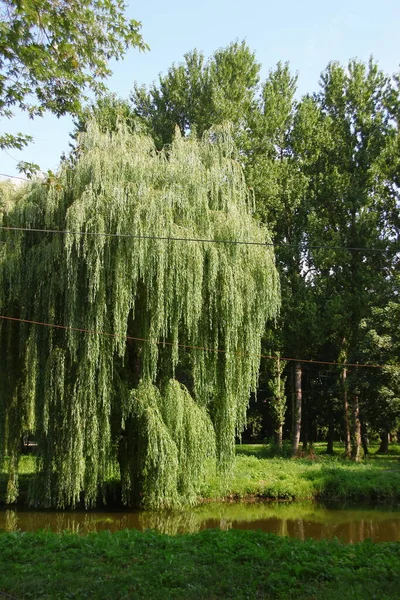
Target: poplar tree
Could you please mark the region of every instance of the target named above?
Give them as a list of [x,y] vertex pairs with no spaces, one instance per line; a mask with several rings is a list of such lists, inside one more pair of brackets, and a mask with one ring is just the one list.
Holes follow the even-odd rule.
[[235,41],[225,48],[219,48],[207,61],[201,52],[194,50],[186,54],[182,63],[172,65],[166,75],[160,75],[159,81],[148,88],[135,84],[131,97],[134,115],[145,125],[155,141],[158,149],[171,142],[177,125],[182,135],[194,134],[200,137],[210,128],[228,121],[234,125],[234,135],[241,151],[246,138],[245,128],[251,111],[256,109],[255,94],[259,80],[260,65],[246,43]]
[[[313,283],[320,291],[326,317],[326,337],[332,342],[332,359],[341,362],[356,362],[360,344],[364,337],[363,328],[366,321],[372,326],[375,307],[383,307],[388,301],[392,288],[393,275],[397,267],[396,249],[399,237],[399,193],[397,184],[399,163],[398,142],[399,95],[397,81],[381,72],[372,58],[368,64],[353,60],[346,68],[336,63],[331,63],[322,75],[320,93],[307,100],[311,118],[307,131],[299,137],[298,151],[302,158],[303,167],[309,181],[309,209],[307,231],[310,246],[309,259],[314,271]],[[360,389],[355,372],[349,380],[345,367],[343,373],[343,385],[346,420],[348,416],[347,402],[351,403],[352,423],[352,457],[359,460],[361,439],[360,422]],[[370,379],[376,375],[369,372]]]

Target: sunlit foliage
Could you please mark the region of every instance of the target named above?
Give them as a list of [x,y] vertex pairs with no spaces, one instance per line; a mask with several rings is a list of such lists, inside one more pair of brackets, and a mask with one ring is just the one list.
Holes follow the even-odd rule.
[[250,390],[256,390],[261,340],[266,320],[276,317],[281,302],[272,246],[227,243],[237,241],[270,242],[269,232],[253,220],[253,205],[227,128],[213,131],[200,140],[176,136],[170,148],[158,153],[151,138],[128,132],[123,126],[113,133],[103,133],[93,122],[80,137],[74,166],[65,164],[55,182],[29,184],[5,219],[8,225],[69,231],[65,233],[4,232],[0,276],[0,305],[2,314],[86,330],[81,332],[7,321],[1,322],[0,351],[2,382],[0,393],[0,432],[1,456],[9,456],[10,476],[7,499],[14,500],[17,494],[17,468],[21,436],[27,431],[33,432],[38,443],[38,472],[30,503],[42,506],[75,506],[82,499],[87,507],[96,504],[101,487],[118,462],[124,502],[149,506],[171,506],[194,500],[206,461],[216,456],[220,472],[228,472],[233,460],[235,434],[244,428]]

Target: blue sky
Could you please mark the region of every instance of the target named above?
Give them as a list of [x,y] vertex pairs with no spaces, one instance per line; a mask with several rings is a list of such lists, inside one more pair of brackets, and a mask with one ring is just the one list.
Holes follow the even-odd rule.
[[[384,71],[390,74],[400,71],[400,43],[399,38],[400,0],[382,0],[378,2],[370,0],[338,0],[332,3],[313,0],[287,0],[283,2],[269,2],[265,0],[204,0],[198,3],[179,0],[154,0],[147,3],[128,2],[127,15],[141,21],[143,36],[151,51],[143,53],[131,50],[123,60],[113,64],[114,75],[108,80],[108,89],[124,97],[128,96],[134,81],[148,84],[157,79],[159,72],[165,72],[172,63],[181,61],[184,54],[195,47],[209,57],[217,48],[226,46],[235,39],[245,39],[262,65],[262,80],[279,60],[289,61],[292,71],[299,74],[298,86],[300,94],[316,91],[320,74],[332,59],[345,63],[352,57],[367,61],[371,53]],[[0,173],[16,175],[16,160],[37,161],[43,170],[56,169],[62,152],[68,150],[69,134],[72,129],[72,119],[66,117],[59,119],[49,116],[31,121],[20,115],[10,121],[1,123],[1,131],[30,133],[36,141],[22,152],[10,151],[10,155],[0,151]]]

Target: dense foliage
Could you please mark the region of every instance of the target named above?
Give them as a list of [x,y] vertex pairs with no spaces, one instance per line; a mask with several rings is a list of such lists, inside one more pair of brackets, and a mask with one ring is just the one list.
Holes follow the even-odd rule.
[[[399,75],[389,76],[381,72],[372,58],[367,65],[354,59],[346,67],[332,62],[322,74],[319,91],[299,99],[296,93],[296,79],[286,64],[279,63],[258,89],[259,64],[245,44],[234,43],[220,50],[207,62],[197,53],[186,55],[184,64],[175,66],[148,90],[135,88],[132,112],[152,133],[157,144],[168,143],[172,123],[178,123],[183,133],[203,130],[204,120],[192,99],[198,97],[217,121],[222,113],[233,120],[236,141],[245,170],[247,183],[254,189],[258,217],[272,229],[282,290],[282,309],[277,328],[265,337],[265,353],[343,363],[390,364],[387,371],[308,366],[302,366],[303,406],[302,434],[304,445],[329,429],[330,447],[334,435],[348,438],[347,452],[359,460],[361,439],[377,433],[386,436],[398,426],[400,355],[395,339],[382,353],[382,336],[395,334],[386,328],[397,330],[399,246],[400,108]],[[263,367],[267,401],[270,406],[270,424],[264,428],[271,435],[276,427],[276,386],[267,382],[277,376],[274,367],[267,363]],[[288,363],[285,372],[287,397],[295,395],[294,363]],[[221,114],[212,111],[214,98],[218,98]],[[235,92],[236,111],[231,108],[232,88]],[[286,419],[286,435],[291,432]],[[385,314],[386,330],[381,318]]]
[[[124,502],[168,506],[195,500],[206,462],[216,455],[220,474],[230,472],[235,436],[244,430],[250,392],[258,390],[259,405],[252,394],[249,430],[261,437],[274,435],[278,452],[285,452],[284,439],[293,438],[292,454],[298,454],[300,435],[304,446],[318,439],[326,439],[331,454],[335,437],[344,441],[346,455],[358,461],[369,440],[381,436],[383,452],[400,424],[399,266],[400,208],[400,105],[399,76],[386,76],[372,59],[366,64],[353,59],[346,67],[332,62],[322,74],[319,91],[299,99],[289,65],[280,63],[260,85],[260,65],[245,43],[234,42],[208,59],[195,50],[148,89],[136,84],[129,101],[107,95],[78,114],[72,152],[55,178],[15,191],[6,183],[0,190],[0,217],[5,225],[81,232],[77,234],[9,233],[1,239],[0,308],[5,315],[114,334],[105,336],[2,322],[0,358],[4,372],[1,399],[0,441],[2,455],[10,460],[9,501],[17,495],[17,471],[21,435],[34,431],[38,445],[38,478],[30,499],[40,505],[74,505],[83,497],[86,505],[94,504],[102,484],[118,464]],[[259,386],[258,373],[261,344],[267,358],[263,359]],[[230,243],[244,241],[259,242],[261,246]],[[308,364],[300,359],[313,359],[326,364]]]
[[[58,116],[79,113],[88,90],[98,93],[105,90],[103,80],[111,74],[109,59],[121,59],[128,47],[146,48],[140,33],[140,23],[125,17],[126,6],[122,0],[1,0],[0,5],[0,116],[2,120],[12,117],[14,107],[29,113],[30,117],[41,115],[47,110]],[[32,140],[31,135],[2,133],[0,137],[0,148],[21,148]]]
[[[0,335],[0,359],[3,376],[0,394],[0,440],[2,457],[9,456],[10,476],[7,499],[12,502],[17,494],[17,467],[22,434],[33,431],[37,442],[38,474],[30,502],[42,506],[75,506],[83,496],[86,507],[95,504],[101,486],[118,460],[124,502],[155,506],[170,506],[195,500],[206,459],[216,454],[220,472],[228,472],[233,460],[235,436],[245,425],[249,393],[257,387],[261,342],[266,320],[276,318],[280,302],[279,283],[268,231],[253,220],[253,198],[248,192],[228,129],[210,131],[202,141],[181,138],[179,132],[168,150],[157,153],[150,137],[129,132],[123,125],[117,131],[102,133],[94,122],[79,139],[79,149],[72,165],[65,163],[56,182],[48,185],[38,182],[18,190],[15,208],[6,213],[6,225],[76,232],[63,234],[26,232],[5,234],[0,267],[2,314],[86,330],[80,332],[2,321]],[[235,244],[228,241],[253,241],[260,245]],[[89,332],[107,332],[112,335],[97,335]]]

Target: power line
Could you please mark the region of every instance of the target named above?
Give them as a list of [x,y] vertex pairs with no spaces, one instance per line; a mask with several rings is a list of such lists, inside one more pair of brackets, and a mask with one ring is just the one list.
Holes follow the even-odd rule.
[[142,235],[138,234],[122,233],[93,232],[79,231],[65,230],[47,229],[1,226],[0,230],[9,231],[19,231],[40,233],[59,234],[72,235],[93,236],[108,237],[125,238],[149,240],[170,241],[180,241],[206,243],[220,243],[236,245],[267,246],[274,246],[273,242],[258,242],[234,240],[222,240],[203,238],[190,238],[166,236]]
[[[154,343],[158,345],[176,347],[187,349],[211,352],[219,354],[229,354],[230,352],[222,349],[168,342],[164,340],[160,341],[130,336],[120,333],[114,333],[106,332],[90,329],[74,327],[13,317],[0,315],[0,319],[9,321],[35,325],[58,329],[66,331],[97,335],[113,338],[122,338],[128,340],[146,343]],[[312,364],[333,365],[343,367],[370,368],[383,368],[389,365],[373,364],[345,363],[341,363],[333,361],[324,361],[308,359],[303,359],[260,354],[260,358],[268,359]],[[233,351],[230,353],[239,356],[251,356],[251,353],[240,351]],[[400,365],[390,365],[391,366],[400,366]]]
[[93,236],[123,238],[177,242],[219,243],[224,244],[253,246],[268,247],[288,247],[300,249],[322,249],[370,252],[375,252],[400,253],[400,249],[355,247],[337,246],[281,244],[275,244],[272,242],[262,242],[235,240],[203,238],[194,238],[165,236],[145,235],[125,233],[118,233],[96,232],[66,230],[17,227],[0,226],[0,230],[4,231],[23,232],[41,233],[46,234],[57,234],[72,235]]
[[0,173],[0,176],[9,178],[14,179],[16,179],[28,182],[29,181],[30,181],[29,179],[18,176],[11,175]]

